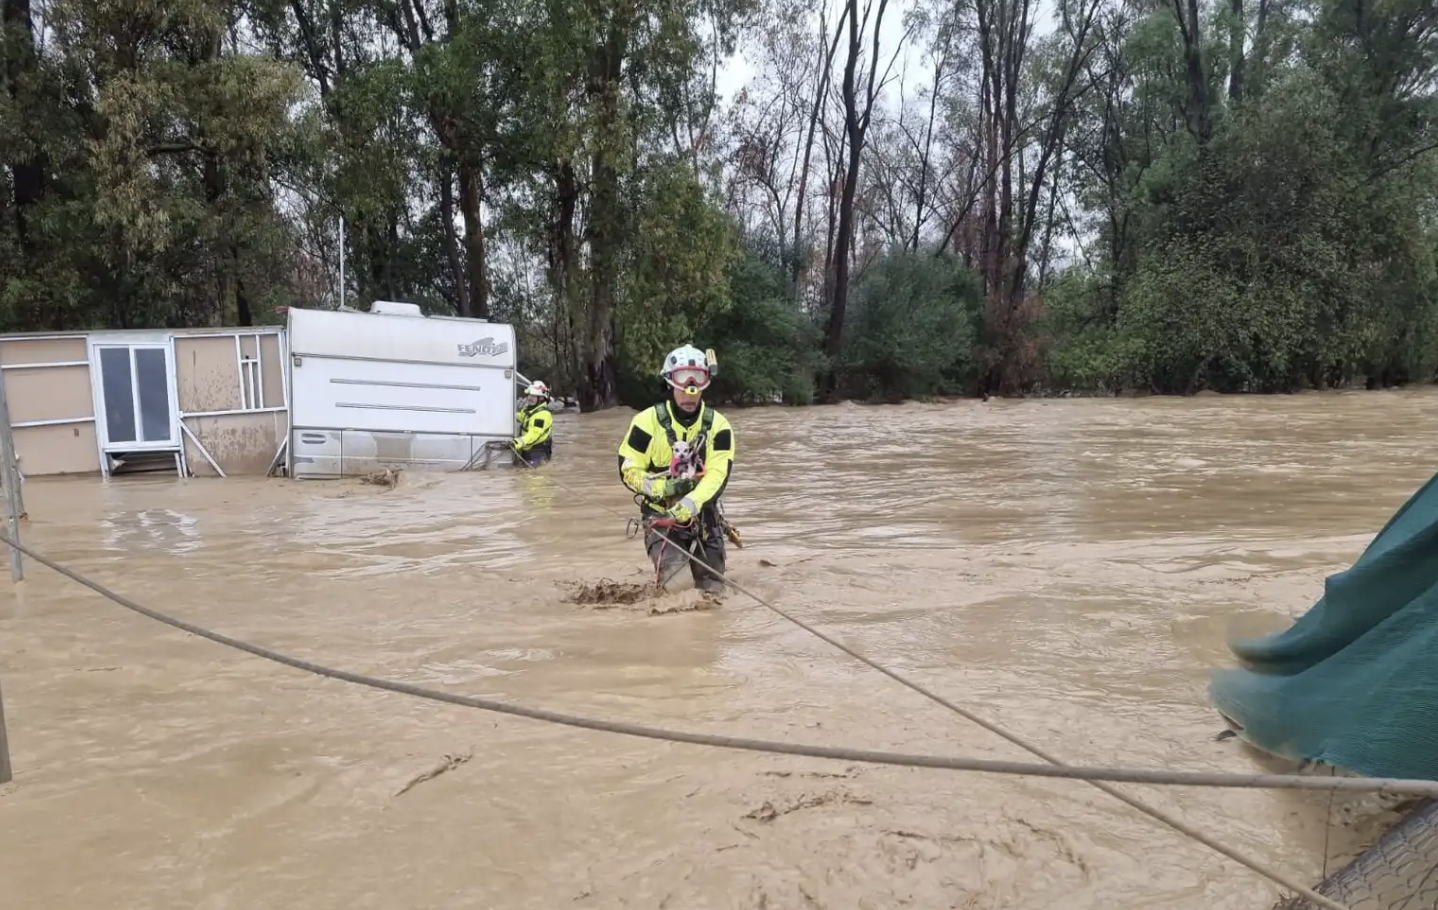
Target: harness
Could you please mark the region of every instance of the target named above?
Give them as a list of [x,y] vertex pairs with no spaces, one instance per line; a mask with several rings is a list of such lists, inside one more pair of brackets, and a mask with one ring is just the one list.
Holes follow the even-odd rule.
[[[707,406],[702,410],[699,433],[690,441],[680,441],[666,403],[655,405],[655,419],[666,435],[672,454],[668,471],[670,476],[696,479],[704,475],[704,456],[709,434],[714,422],[715,412]],[[741,537],[724,516],[721,503],[714,501],[708,504],[687,525],[678,525],[668,518],[629,519],[626,526],[626,538],[633,537],[644,527],[658,527],[668,533],[675,529],[695,528],[701,541],[715,530],[739,547],[743,546]],[[659,554],[655,561],[656,583],[661,583],[663,553],[670,543],[666,538],[661,544]],[[649,507],[643,496],[637,494],[634,499],[642,511]],[[660,467],[650,462],[650,470],[656,470]],[[712,523],[706,519],[712,516]]]
[[704,472],[704,453],[709,433],[713,425],[715,412],[709,407],[704,407],[700,420],[700,432],[692,441],[686,442],[678,439],[673,420],[666,402],[655,406],[656,420],[665,433],[672,453],[671,463],[668,467],[671,476],[692,479],[702,476]]

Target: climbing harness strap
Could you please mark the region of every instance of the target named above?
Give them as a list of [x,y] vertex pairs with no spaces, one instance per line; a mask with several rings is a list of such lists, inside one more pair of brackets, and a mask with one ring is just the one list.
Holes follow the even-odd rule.
[[[653,559],[656,585],[664,585],[663,572],[664,557],[668,548],[673,547],[686,552],[686,560],[693,557],[687,554],[688,548],[675,541],[669,534],[675,531],[694,531],[701,547],[705,538],[705,524],[700,521],[699,514],[682,523],[668,515],[652,515],[641,517],[630,517],[626,523],[625,537],[630,540],[642,532],[657,531],[660,539],[660,546]],[[737,535],[719,515],[719,522],[728,538],[733,541]],[[642,496],[636,495],[634,500],[643,508],[645,504]]]
[[[700,419],[700,432],[691,440],[686,442],[679,440],[667,403],[662,403],[655,406],[656,420],[665,433],[672,453],[670,466],[661,466],[674,474],[677,461],[686,461],[694,467],[696,476],[702,476],[704,468],[703,462],[706,443],[714,422],[715,412],[707,406],[703,407]],[[661,469],[651,462],[651,470]],[[682,445],[684,451],[682,455],[679,451]]]
[[668,516],[662,516],[648,519],[645,523],[646,530],[651,529],[659,530],[661,539],[660,546],[654,558],[655,578],[656,587],[663,587],[665,583],[663,573],[665,553],[668,547],[672,545],[678,550],[687,550],[686,546],[682,547],[663,532],[679,528],[689,529],[695,525],[697,518],[692,518],[685,522],[680,522]]
[[[677,433],[674,427],[672,416],[670,415],[667,402],[655,405],[656,420],[665,432],[671,448],[677,440]],[[711,407],[703,406],[700,422],[701,426],[701,434],[697,439],[706,438],[714,422],[715,413]]]

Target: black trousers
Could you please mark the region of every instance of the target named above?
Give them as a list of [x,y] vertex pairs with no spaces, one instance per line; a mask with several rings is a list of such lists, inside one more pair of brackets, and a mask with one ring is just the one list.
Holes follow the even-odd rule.
[[[696,588],[702,591],[718,592],[723,590],[724,584],[714,573],[724,573],[726,562],[726,538],[717,511],[711,506],[706,506],[693,524],[687,527],[672,527],[645,530],[645,543],[647,552],[656,569],[661,586],[665,586],[687,566],[690,571]],[[646,508],[642,510],[646,519],[657,518],[658,514]],[[692,560],[685,556],[686,551],[697,559]]]
[[514,453],[531,467],[538,467],[548,462],[552,457],[552,440],[547,440],[524,453]]

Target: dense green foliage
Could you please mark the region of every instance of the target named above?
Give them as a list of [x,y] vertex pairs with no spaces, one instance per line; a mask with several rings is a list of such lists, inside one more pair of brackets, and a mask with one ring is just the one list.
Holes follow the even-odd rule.
[[[809,403],[817,394],[882,400],[975,392],[1281,390],[1433,381],[1438,362],[1438,5],[1424,0],[1063,0],[1050,30],[1022,0],[918,0],[902,10],[911,37],[903,50],[872,41],[883,12],[846,0],[824,10],[786,0],[579,0],[172,0],[5,0],[0,138],[0,331],[280,322],[285,307],[367,306],[372,299],[411,300],[429,310],[513,321],[520,329],[522,369],[595,408],[652,397],[661,354],[684,341],[717,350],[723,369],[712,394],[729,403]],[[734,99],[717,98],[713,76],[738,45],[755,74]],[[851,46],[847,16],[863,22]]]

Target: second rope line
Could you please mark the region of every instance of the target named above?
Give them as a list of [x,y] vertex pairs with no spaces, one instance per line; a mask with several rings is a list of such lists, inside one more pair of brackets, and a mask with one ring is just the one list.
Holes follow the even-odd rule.
[[[962,717],[1059,769],[1073,768],[1053,755],[1005,728],[986,719],[868,657],[741,586],[714,569],[705,567],[723,582],[804,631],[916,693]],[[1177,818],[1109,785],[1099,778],[1083,778],[1094,787],[1158,822],[1327,910],[1349,910],[1345,906],[1322,895],[1259,861],[1223,844]],[[626,517],[614,509],[594,501],[522,459],[516,459],[517,463],[531,469],[541,477],[582,501],[590,502],[622,519]],[[685,556],[691,563],[701,564],[697,557],[686,548],[679,545],[662,530],[655,528],[655,533]]]

